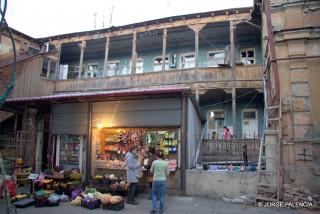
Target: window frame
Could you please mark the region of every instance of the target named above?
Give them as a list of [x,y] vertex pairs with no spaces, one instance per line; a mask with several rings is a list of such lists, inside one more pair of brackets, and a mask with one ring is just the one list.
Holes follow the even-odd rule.
[[[211,135],[211,133],[209,133],[210,126],[209,122],[210,118],[210,112],[219,112],[223,113],[224,117],[223,119],[219,119],[219,120],[220,120],[224,120],[223,121],[224,126],[226,126],[226,110],[224,109],[209,109],[207,113],[207,123],[208,121],[207,128],[207,136]],[[218,128],[216,126],[215,128],[214,132],[215,131],[216,132],[218,131]],[[214,124],[216,120],[218,120],[218,119],[214,119],[216,118],[213,118],[214,122]],[[215,126],[217,125],[215,123]],[[217,133],[215,133],[217,134],[219,133]]]
[[[256,64],[256,48],[252,47],[243,47],[239,49],[240,61],[242,62],[246,65],[251,65]],[[254,55],[253,57],[248,57],[248,51],[253,51]],[[253,63],[252,64],[244,63],[245,62],[241,61],[245,59],[246,61],[253,60]],[[242,52],[246,51],[244,52],[246,52],[246,57],[242,57],[241,51]]]
[[211,50],[207,51],[207,66],[210,67],[219,67],[219,64],[221,63],[215,64],[217,65],[212,65],[208,62],[210,62],[209,58],[210,60],[210,54],[213,53],[217,54],[218,53],[223,53],[224,57],[223,58],[223,63],[220,64],[224,64],[225,58],[225,53],[224,49],[218,49],[216,50]]
[[[158,72],[162,71],[162,56],[156,56],[155,58],[154,56],[153,63],[153,70],[154,72]],[[165,58],[165,70],[169,70],[170,69],[169,64],[169,55],[166,55]],[[155,68],[157,65],[161,66],[161,69],[160,70],[156,70]],[[155,63],[156,59],[161,59],[161,63]]]
[[[185,69],[194,68],[196,63],[195,54],[194,52],[186,52],[188,53],[184,53],[180,54],[179,60],[180,58],[179,64],[179,68],[181,69]],[[181,65],[185,65],[187,63],[183,62],[182,58],[186,57],[187,56],[189,55],[193,55],[194,58],[193,65],[192,67],[187,67],[187,68]],[[188,63],[190,63],[189,61]]]
[[[108,61],[107,64],[107,71],[105,71],[107,75],[106,76],[108,77],[119,76],[118,72],[117,71],[117,70],[120,66],[120,60],[110,60],[112,61]],[[111,64],[118,64],[118,66],[115,66],[114,75],[109,75],[109,71],[111,70],[109,66]]]

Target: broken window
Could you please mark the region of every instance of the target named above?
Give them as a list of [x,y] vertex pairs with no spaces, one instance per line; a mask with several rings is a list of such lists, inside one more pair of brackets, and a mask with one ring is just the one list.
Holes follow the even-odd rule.
[[220,64],[224,64],[225,55],[224,50],[217,50],[213,51],[208,51],[207,59],[208,61],[208,67],[216,67]]
[[186,54],[182,54],[180,60],[180,68],[191,68],[195,67],[195,57],[194,53],[190,53]]
[[[162,69],[162,56],[159,56],[155,58],[154,61],[154,71],[161,71]],[[169,70],[169,60],[167,55],[165,58],[165,70]]]
[[56,61],[49,59],[45,57],[43,61],[42,71],[40,75],[41,76],[45,78],[52,79],[54,79],[56,67]]
[[41,76],[45,78],[47,78],[48,66],[49,62],[47,58],[44,58],[43,62],[42,71],[40,75]]
[[244,49],[240,49],[240,59],[242,63],[247,64],[255,64],[255,49],[253,48],[242,48]]

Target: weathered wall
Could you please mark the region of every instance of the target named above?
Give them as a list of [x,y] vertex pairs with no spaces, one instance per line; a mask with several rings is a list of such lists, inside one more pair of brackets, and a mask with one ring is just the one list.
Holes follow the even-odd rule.
[[[55,86],[55,82],[46,79],[40,76],[42,70],[43,60],[43,56],[38,56],[29,60],[22,62],[17,65],[16,74],[16,82],[14,88],[10,94],[9,98],[28,97],[41,96],[52,95]],[[7,66],[0,69],[1,74],[0,79],[3,83],[9,83],[12,79],[12,74],[13,70],[12,66]],[[0,84],[0,92],[4,91],[5,84]]]
[[201,121],[191,100],[189,98],[188,103],[188,168],[192,168],[195,167],[197,154],[197,150],[201,141]]
[[[274,41],[277,59],[283,59],[277,61],[279,73],[282,116],[282,133],[283,144],[282,148],[283,164],[283,173],[284,183],[292,183],[299,186],[305,186],[314,193],[320,193],[320,170],[319,166],[320,142],[320,109],[319,88],[320,76],[319,72],[320,68],[320,51],[319,38],[320,16],[319,12],[320,6],[320,1],[312,1],[307,4],[303,1],[295,0],[284,0],[280,1],[274,0],[270,0],[271,8],[272,28],[274,32]],[[266,21],[263,14],[263,37],[266,36]],[[263,51],[265,51],[265,46],[267,40],[263,40]]]
[[215,172],[199,170],[193,169],[195,170],[187,170],[187,195],[203,196],[214,197],[235,197],[246,194],[251,195],[255,195],[256,193],[257,173],[248,173],[246,178],[244,173]]

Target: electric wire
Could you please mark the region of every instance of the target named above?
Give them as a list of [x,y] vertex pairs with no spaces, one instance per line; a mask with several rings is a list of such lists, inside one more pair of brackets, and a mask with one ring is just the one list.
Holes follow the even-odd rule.
[[2,6],[0,3],[0,11],[1,15],[0,28],[0,33],[2,29],[2,26],[4,22],[5,17],[7,8],[7,0],[4,0],[4,7],[2,11],[1,6]]

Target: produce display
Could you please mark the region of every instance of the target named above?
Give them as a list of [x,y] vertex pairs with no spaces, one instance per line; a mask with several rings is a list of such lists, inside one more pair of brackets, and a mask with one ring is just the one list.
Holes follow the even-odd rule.
[[82,205],[81,204],[81,200],[82,200],[81,196],[77,196],[74,200],[71,201],[71,205],[78,206]]

